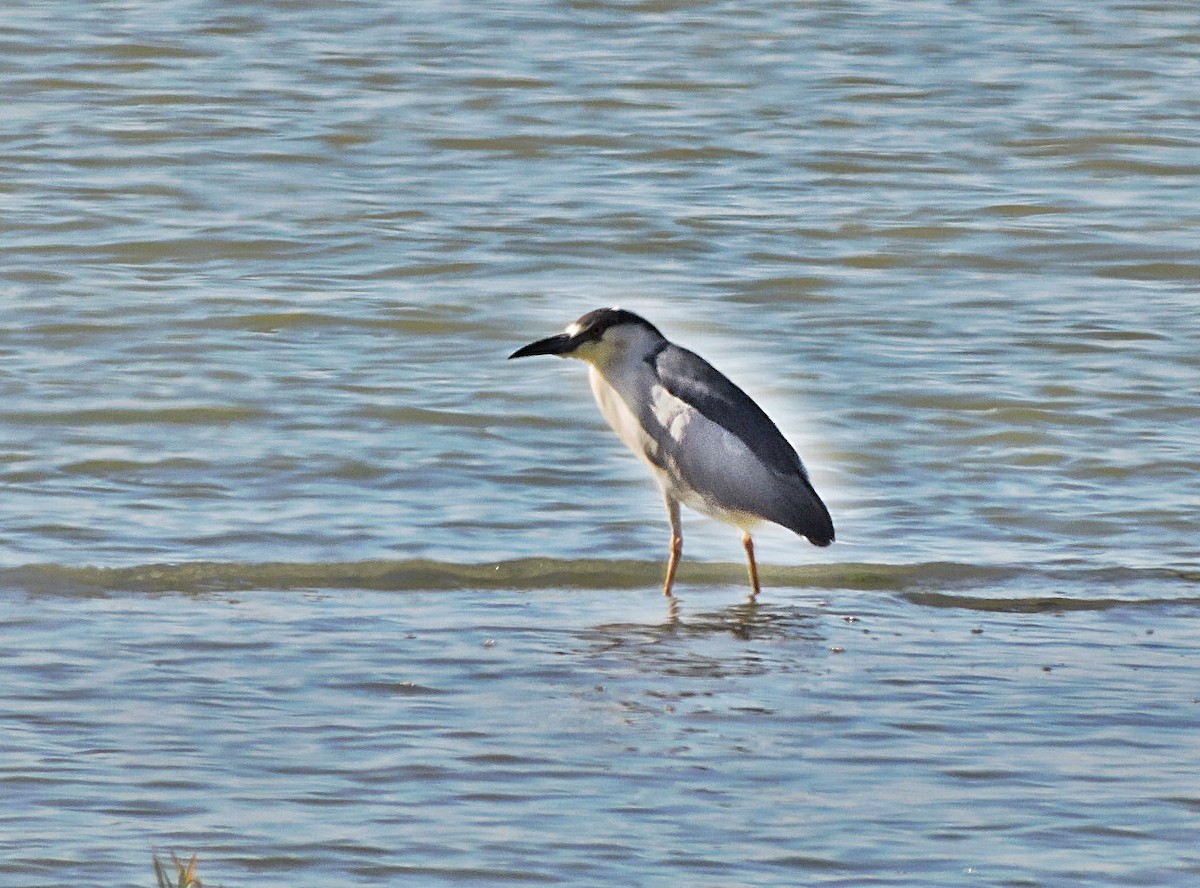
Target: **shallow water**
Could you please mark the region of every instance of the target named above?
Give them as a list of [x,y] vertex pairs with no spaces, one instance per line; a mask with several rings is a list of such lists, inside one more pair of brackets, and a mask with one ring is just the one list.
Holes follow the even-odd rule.
[[[1200,19],[1192,3],[836,4],[804,9],[788,3],[305,4],[181,2],[9,4],[0,23],[0,357],[0,523],[1,885],[148,884],[150,850],[200,853],[202,877],[219,884],[516,883],[690,885],[1193,885],[1200,877],[1195,613],[1200,602],[1200,321],[1196,235],[1200,221]],[[767,590],[748,606],[736,532],[690,516],[675,612],[659,596],[667,526],[654,486],[598,419],[578,364],[503,358],[599,304],[637,309],[744,385],[798,446],[837,522],[839,543],[819,551],[776,529],[755,537]]]
[[142,884],[149,847],[198,849],[206,871],[230,884],[279,879],[290,884],[890,884],[1187,884],[1200,874],[1196,837],[1197,602],[1022,613],[924,607],[899,594],[838,590],[820,596],[791,589],[754,605],[733,602],[726,586],[690,588],[674,614],[654,590],[558,589],[550,583],[522,593],[497,588],[427,591],[263,591],[199,595],[31,595],[3,626],[21,648],[5,650],[5,884],[53,885],[66,873],[83,882]]

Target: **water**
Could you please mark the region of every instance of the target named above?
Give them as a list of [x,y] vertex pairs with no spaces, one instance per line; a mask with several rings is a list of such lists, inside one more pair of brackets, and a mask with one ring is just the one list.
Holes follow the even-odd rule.
[[[1196,230],[1200,230],[1200,14],[1186,2],[826,4],[811,8],[786,3],[240,4],[13,2],[0,18],[0,357],[0,528],[0,885],[150,884],[150,851],[200,854],[200,875],[214,884],[1062,885],[1194,885],[1200,880],[1198,700],[1200,324]],[[840,542],[820,551],[777,529],[756,537],[766,590],[748,605],[736,532],[688,517],[677,607],[659,597],[667,526],[654,486],[597,417],[579,365],[503,357],[596,306],[614,303],[639,311],[742,383],[797,444],[836,519]]]

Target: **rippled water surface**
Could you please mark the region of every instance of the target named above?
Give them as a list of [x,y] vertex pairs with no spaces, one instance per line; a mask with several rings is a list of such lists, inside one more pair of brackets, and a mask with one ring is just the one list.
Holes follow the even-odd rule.
[[[150,852],[199,853],[201,877],[214,884],[941,885],[1194,885],[1200,883],[1200,629],[1200,258],[1200,13],[1193,2],[946,3],[539,3],[29,2],[0,14],[0,479],[0,885],[150,884]],[[797,445],[837,522],[839,543],[818,551],[778,528],[756,536],[766,591],[748,604],[737,533],[691,515],[676,606],[658,595],[668,531],[655,487],[600,421],[578,364],[504,357],[592,308],[617,303],[642,313],[746,387]]]

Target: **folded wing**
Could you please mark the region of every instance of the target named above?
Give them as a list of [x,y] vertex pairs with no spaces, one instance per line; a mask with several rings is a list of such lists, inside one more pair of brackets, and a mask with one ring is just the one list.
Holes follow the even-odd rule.
[[[694,352],[670,344],[651,358],[665,391],[694,410],[703,421],[694,422],[680,434],[705,437],[705,446],[680,447],[670,454],[680,475],[693,489],[713,492],[725,509],[749,513],[787,528],[821,547],[834,541],[834,530],[828,510],[812,486],[800,457],[765,412],[743,391]],[[744,450],[753,455],[753,459],[744,459]]]

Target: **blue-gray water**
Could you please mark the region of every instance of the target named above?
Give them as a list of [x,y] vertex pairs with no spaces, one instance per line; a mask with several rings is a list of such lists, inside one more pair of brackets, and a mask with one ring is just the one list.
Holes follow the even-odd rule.
[[[197,853],[207,883],[238,885],[1194,885],[1200,882],[1200,538],[1200,11],[1190,2],[537,3],[29,2],[0,13],[0,800],[0,885],[150,885],[150,851]],[[767,589],[748,605],[736,531],[688,516],[677,608],[660,598],[667,523],[653,483],[598,419],[579,364],[503,358],[593,307],[616,303],[638,311],[719,366],[759,400],[801,451],[838,524],[839,543],[820,551],[775,528],[756,538]]]

